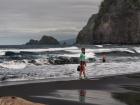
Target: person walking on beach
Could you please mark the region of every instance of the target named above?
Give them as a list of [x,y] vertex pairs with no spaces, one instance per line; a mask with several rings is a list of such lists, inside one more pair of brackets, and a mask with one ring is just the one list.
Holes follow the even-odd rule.
[[87,78],[86,75],[85,71],[86,63],[85,49],[86,48],[81,48],[80,61],[80,71],[79,78],[82,79],[82,75],[83,73],[85,80]]

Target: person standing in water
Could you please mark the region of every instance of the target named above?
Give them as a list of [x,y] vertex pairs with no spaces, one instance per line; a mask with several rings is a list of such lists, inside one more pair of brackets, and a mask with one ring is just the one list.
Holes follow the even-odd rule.
[[85,49],[86,48],[81,48],[80,61],[80,71],[79,78],[82,79],[82,75],[83,73],[85,80],[87,78],[86,75],[85,71],[86,63]]
[[105,63],[106,61],[106,55],[104,53],[102,57],[102,62]]

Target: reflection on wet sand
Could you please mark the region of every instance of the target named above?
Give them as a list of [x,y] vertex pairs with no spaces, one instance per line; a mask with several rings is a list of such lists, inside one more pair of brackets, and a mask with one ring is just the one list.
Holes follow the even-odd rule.
[[123,86],[123,88],[127,89],[131,92],[119,93],[114,93],[113,92],[112,97],[118,100],[127,104],[128,105],[140,105],[140,86],[132,85],[130,86]]
[[86,94],[86,90],[82,89],[79,91],[79,102],[81,103],[85,103]]
[[92,90],[81,89],[79,90],[56,90],[50,93],[48,94],[50,95],[44,96],[38,96],[36,97],[42,98],[53,99],[62,100],[74,102],[77,102],[82,105],[82,104],[86,105],[84,104],[91,104],[96,105],[94,104],[103,105],[127,105],[125,104],[124,103],[117,100],[118,99],[113,98],[111,93],[106,91]]
[[128,92],[126,93],[114,93],[113,96],[114,98],[120,100],[122,102],[126,103],[128,105],[140,105],[140,93]]

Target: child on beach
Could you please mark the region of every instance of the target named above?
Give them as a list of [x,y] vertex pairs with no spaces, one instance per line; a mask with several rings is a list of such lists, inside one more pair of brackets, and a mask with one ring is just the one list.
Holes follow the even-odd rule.
[[86,75],[85,70],[86,62],[85,49],[86,48],[81,48],[80,61],[80,74],[79,78],[82,79],[82,74],[83,74],[85,79],[86,79]]

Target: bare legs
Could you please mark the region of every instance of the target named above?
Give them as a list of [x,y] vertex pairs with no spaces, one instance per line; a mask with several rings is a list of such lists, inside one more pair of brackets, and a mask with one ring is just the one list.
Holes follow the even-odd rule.
[[82,78],[82,73],[84,76],[84,78],[86,78],[85,67],[86,66],[82,64],[81,66],[80,64],[80,75],[79,73],[80,76],[78,77]]

